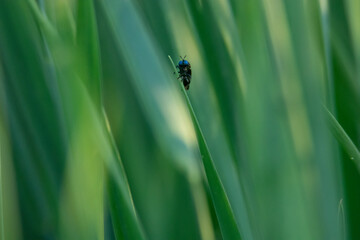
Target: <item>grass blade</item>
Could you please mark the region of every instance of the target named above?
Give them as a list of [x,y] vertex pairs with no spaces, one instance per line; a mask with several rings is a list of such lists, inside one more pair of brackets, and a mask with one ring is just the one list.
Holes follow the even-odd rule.
[[351,160],[353,160],[357,167],[358,167],[358,171],[360,172],[360,153],[356,146],[353,142],[339,123],[327,108],[324,107],[324,112],[329,125],[330,129],[334,136],[349,156]]
[[[143,231],[141,223],[139,221],[136,211],[134,207],[132,198],[127,178],[120,157],[113,135],[111,131],[109,122],[104,109],[103,109],[103,115],[107,129],[107,135],[109,142],[111,146],[112,155],[117,159],[113,162],[117,165],[117,169],[121,172],[122,177],[122,181],[127,187],[126,189],[122,189],[118,183],[116,178],[110,171],[107,181],[107,192],[114,232],[116,239],[137,239],[142,240],[146,239],[145,235]],[[124,195],[124,190],[126,192]]]
[[[240,240],[241,236],[237,226],[233,212],[229,203],[229,201],[223,186],[216,169],[205,140],[198,121],[189,99],[182,83],[180,81],[179,83],[184,94],[189,111],[192,118],[198,141],[199,147],[202,157],[202,161],[206,174],[212,198],[215,208],[217,216],[219,222],[223,237],[225,240],[230,239],[234,240],[238,239]],[[175,66],[171,57],[169,56],[171,62],[175,72],[176,72]]]
[[0,240],[5,240],[5,235],[4,230],[5,232],[4,225],[4,217],[3,200],[3,188],[2,171],[2,135],[0,131],[0,235]]
[[83,76],[82,78],[86,80],[85,84],[88,88],[91,96],[94,102],[100,109],[101,103],[101,83],[100,79],[101,71],[100,72],[101,66],[99,52],[99,44],[97,27],[94,7],[93,0],[88,0],[84,1],[78,1],[77,12],[77,34],[76,39],[82,61],[79,66],[84,68],[82,72]]
[[[111,133],[106,131],[106,117],[102,112],[100,72],[101,66],[99,56],[98,36],[93,1],[79,1],[77,7],[77,28],[76,42],[72,41],[72,24],[68,24],[73,17],[65,18],[60,17],[57,21],[60,34],[50,34],[42,20],[43,16],[37,14],[37,6],[33,5],[32,10],[41,27],[45,34],[45,39],[49,45],[49,49],[58,73],[58,80],[67,122],[67,130],[74,139],[70,145],[70,158],[66,183],[67,187],[62,210],[79,218],[77,222],[66,221],[67,213],[61,216],[62,225],[61,234],[66,238],[87,239],[91,236],[101,236],[103,231],[101,224],[94,219],[99,218],[101,223],[102,208],[101,194],[104,177],[109,178],[111,192],[104,191],[109,195],[112,205],[110,210],[112,217],[121,221],[114,221],[115,234],[121,229],[127,239],[144,239],[136,214],[127,180],[118,152],[112,141]],[[87,203],[93,209],[83,209],[78,203],[84,201],[84,196],[93,195],[92,200]],[[69,12],[69,8],[63,4],[62,14]],[[93,227],[90,231],[83,229],[84,223]],[[76,172],[83,172],[82,178],[78,180]],[[106,167],[107,176],[103,176],[103,167]],[[116,234],[117,239],[121,239],[125,236]],[[81,126],[77,126],[77,122],[85,122]],[[78,194],[75,189],[83,188]],[[104,160],[104,164],[98,161],[100,159]],[[92,129],[91,133],[85,128]],[[77,211],[71,211],[74,207]],[[94,187],[90,188],[91,183]]]

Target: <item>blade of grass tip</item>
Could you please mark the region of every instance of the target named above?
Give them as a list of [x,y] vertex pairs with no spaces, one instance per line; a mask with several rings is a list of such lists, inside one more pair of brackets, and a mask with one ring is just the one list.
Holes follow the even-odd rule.
[[338,223],[342,233],[342,239],[346,240],[346,234],[345,217],[343,203],[343,199],[340,199],[338,207],[338,222],[340,223]]
[[324,111],[326,116],[326,120],[327,120],[331,131],[334,136],[349,156],[351,160],[353,160],[356,165],[357,165],[359,173],[360,173],[360,153],[356,146],[335,118],[328,109],[324,106],[323,105],[323,109]]
[[[198,121],[189,99],[182,83],[178,81],[184,94],[190,113],[194,125],[199,146],[202,157],[202,162],[204,167],[210,190],[216,213],[219,223],[224,240],[231,239],[231,240],[242,239],[232,210],[227,196],[222,183],[216,169],[204,137]],[[172,59],[170,56],[168,56],[171,62],[175,72],[176,72],[176,68]]]

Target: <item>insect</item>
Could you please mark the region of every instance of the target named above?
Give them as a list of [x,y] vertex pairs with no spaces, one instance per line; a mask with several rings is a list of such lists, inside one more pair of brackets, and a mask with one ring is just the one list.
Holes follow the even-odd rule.
[[186,56],[185,55],[183,59],[180,55],[180,57],[181,59],[176,67],[176,68],[180,70],[178,71],[179,75],[178,79],[180,78],[183,84],[185,89],[188,91],[191,80],[191,73],[192,75],[191,67],[190,63],[186,60],[185,59]]

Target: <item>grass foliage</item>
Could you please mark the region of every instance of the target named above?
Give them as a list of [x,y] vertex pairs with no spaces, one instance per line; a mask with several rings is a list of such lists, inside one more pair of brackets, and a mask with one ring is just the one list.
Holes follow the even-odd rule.
[[[360,206],[359,174],[360,154],[360,5],[358,0],[252,0],[207,0],[148,1],[144,0],[53,0],[1,0],[0,5],[0,240],[9,239],[152,239],[156,240],[181,239],[244,239],[360,239]],[[185,91],[174,74],[174,65],[168,56],[177,62],[179,54],[191,62],[193,74],[189,92]]]

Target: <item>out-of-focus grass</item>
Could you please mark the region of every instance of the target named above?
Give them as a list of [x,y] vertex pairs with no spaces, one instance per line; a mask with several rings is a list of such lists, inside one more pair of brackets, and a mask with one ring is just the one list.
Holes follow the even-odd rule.
[[[212,194],[216,183],[207,179],[201,161],[200,145],[196,140],[196,131],[167,57],[187,56],[192,66],[193,75],[188,96],[208,147],[224,201],[232,212],[234,229],[244,239],[360,239],[360,208],[359,171],[348,155],[358,154],[360,134],[360,108],[359,5],[357,1],[319,0],[190,1],[105,0],[101,1],[57,0],[53,1],[33,0],[17,1],[0,0],[0,221],[0,239],[229,239],[223,230],[228,221]],[[326,119],[335,127],[335,137],[330,133]],[[340,202],[343,207],[343,220],[337,215]],[[332,115],[324,114],[323,105],[330,109]]]

